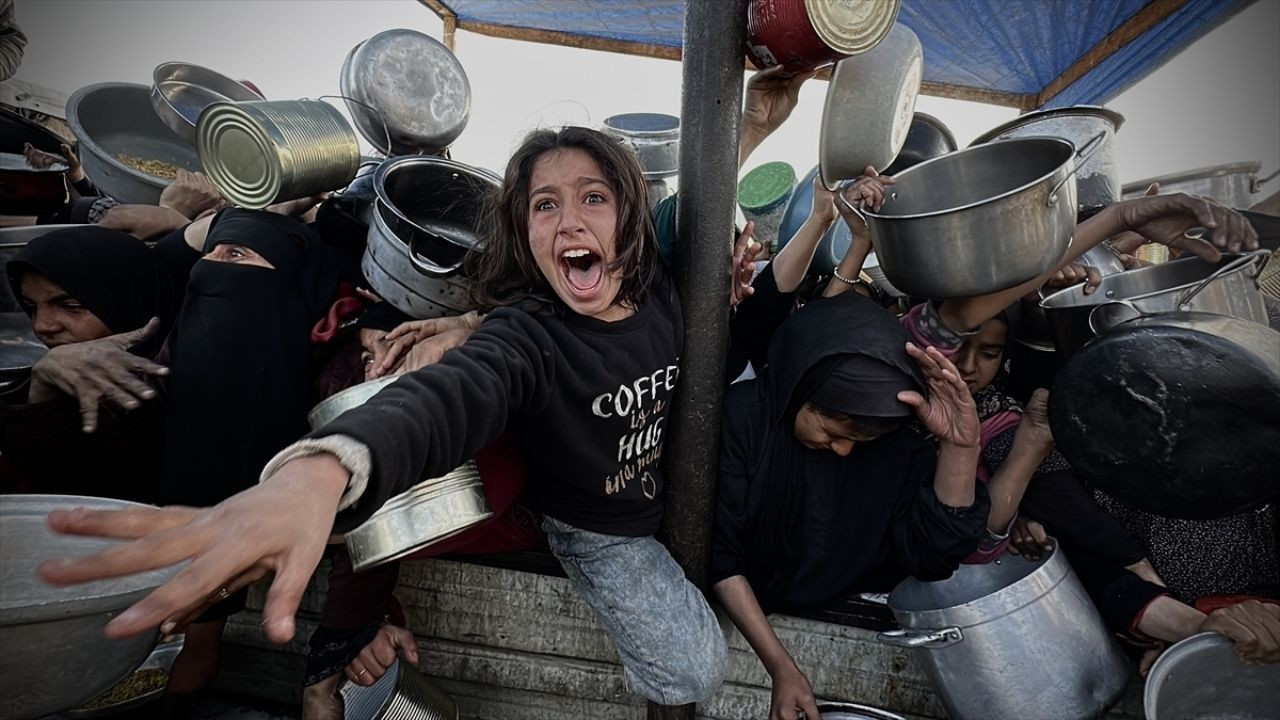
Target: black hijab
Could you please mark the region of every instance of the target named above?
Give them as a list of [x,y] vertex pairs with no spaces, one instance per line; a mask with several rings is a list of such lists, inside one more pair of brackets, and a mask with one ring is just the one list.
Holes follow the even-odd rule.
[[164,502],[209,506],[255,483],[261,469],[274,454],[307,432],[306,413],[311,403],[310,330],[326,312],[337,287],[337,273],[327,248],[311,229],[296,220],[268,212],[227,209],[214,218],[205,247],[206,253],[227,242],[253,250],[273,265],[274,269],[204,259],[192,270],[186,296],[170,344],[170,387],[163,481]]
[[[161,317],[163,327],[151,349],[156,348],[173,321],[181,302],[180,287],[164,269],[154,252],[142,241],[126,233],[95,226],[85,226],[54,231],[32,240],[7,264],[7,272],[15,297],[20,297],[21,277],[30,272],[37,272],[61,287],[94,315],[115,334],[131,331],[145,326],[152,317]],[[32,309],[23,303],[24,309],[30,314]]]
[[[902,416],[896,392],[907,388],[924,391],[923,377],[904,349],[908,336],[898,321],[875,303],[853,292],[812,302],[788,318],[770,345],[768,366],[756,381],[735,385],[726,397],[722,462],[713,553],[713,578],[745,574],[766,612],[781,607],[800,608],[821,606],[859,591],[886,591],[907,574],[926,576],[947,572],[930,551],[910,555],[936,527],[938,544],[949,548],[952,529],[946,516],[916,512],[912,505],[938,502],[930,490],[937,453],[927,441],[904,426],[867,443],[859,443],[848,457],[804,447],[794,435],[795,414],[807,399],[836,410],[885,417]],[[860,378],[870,381],[864,389],[850,383]]]

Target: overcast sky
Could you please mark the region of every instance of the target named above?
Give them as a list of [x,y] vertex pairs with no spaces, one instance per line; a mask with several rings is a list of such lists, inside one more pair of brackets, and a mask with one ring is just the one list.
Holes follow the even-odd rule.
[[[172,59],[193,62],[257,84],[272,99],[336,94],[342,61],[351,46],[383,29],[411,27],[440,39],[443,26],[433,13],[414,0],[245,0],[161,2],[157,0],[17,0],[17,19],[31,40],[17,77],[69,93],[92,82],[125,81],[149,84],[152,67]],[[1128,118],[1118,137],[1118,165],[1125,181],[1200,166],[1247,160],[1261,161],[1265,175],[1280,165],[1280,0],[1260,0],[1109,104]],[[467,129],[454,146],[454,158],[499,170],[524,131],[538,124],[596,124],[614,113],[647,111],[678,114],[681,77],[679,63],[490,38],[459,30],[455,50],[469,74],[474,109]],[[760,148],[747,167],[771,160],[787,160],[801,173],[814,164],[826,82],[810,82],[801,93],[801,105],[786,126]],[[1017,114],[1010,109],[921,96],[916,108],[944,119],[963,146],[980,133]],[[1280,181],[1275,180],[1264,193],[1274,192]]]

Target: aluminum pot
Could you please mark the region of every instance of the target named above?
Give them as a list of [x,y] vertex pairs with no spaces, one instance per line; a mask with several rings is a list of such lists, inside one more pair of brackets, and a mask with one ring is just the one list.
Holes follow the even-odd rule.
[[78,143],[78,152],[86,175],[107,195],[122,203],[157,205],[162,191],[172,180],[145,173],[124,163],[118,156],[125,155],[161,162],[193,172],[202,170],[202,166],[193,147],[162,122],[150,105],[150,87],[138,84],[119,83],[102,83],[84,87],[72,94],[66,105],[66,120]]
[[983,134],[972,142],[971,147],[996,140],[1032,136],[1051,136],[1066,139],[1081,148],[1099,134],[1103,136],[1100,147],[1081,163],[1077,173],[1077,206],[1080,210],[1105,206],[1120,201],[1122,192],[1119,172],[1115,158],[1115,136],[1125,119],[1117,112],[1098,106],[1081,105],[1071,107],[1042,110],[1022,115]]
[[340,89],[357,129],[366,140],[386,155],[431,154],[449,146],[465,130],[470,114],[470,85],[462,65],[447,47],[425,34],[410,29],[393,29],[381,32],[356,45],[345,58],[339,78]]
[[879,212],[864,212],[877,253],[888,280],[903,293],[922,298],[970,297],[1007,289],[1038,276],[1057,265],[1065,255],[1076,225],[1075,180],[1077,153],[1070,142],[1056,138],[1019,138],[977,146],[929,160],[899,173]]
[[602,132],[619,140],[634,152],[646,180],[664,179],[678,174],[679,168],[680,133],[680,119],[676,116],[654,113],[626,113],[606,118],[600,128]]
[[1280,705],[1280,664],[1244,664],[1236,655],[1231,640],[1217,633],[1208,632],[1194,635],[1176,643],[1160,656],[1148,674],[1144,691],[1144,712],[1146,720],[1183,720],[1187,718],[1232,718],[1239,719],[1275,717]]
[[1208,263],[1196,257],[1189,257],[1170,262],[1104,276],[1101,283],[1093,293],[1085,296],[1082,284],[1067,288],[1042,298],[1041,304],[1052,328],[1055,346],[1063,353],[1073,353],[1089,340],[1125,322],[1139,317],[1182,310],[1192,310],[1226,315],[1263,324],[1267,323],[1266,305],[1257,279],[1269,256],[1269,251],[1259,250],[1239,255],[1227,255],[1217,264]]
[[47,584],[38,577],[35,569],[47,559],[97,553],[120,542],[91,537],[55,534],[46,523],[48,512],[85,506],[96,511],[144,507],[136,503],[93,497],[46,495],[0,495],[0,632],[0,719],[17,720],[41,717],[77,706],[117,683],[147,657],[157,641],[157,631],[121,639],[109,639],[103,631],[107,622],[177,574],[181,565],[138,574],[63,587]]
[[1280,491],[1280,333],[1263,324],[1205,312],[1169,312],[1129,321],[1084,345],[1066,362],[1054,380],[1049,403],[1049,419],[1056,445],[1081,480],[1136,507],[1161,516],[1190,519],[1211,519],[1237,514],[1275,499]]
[[1280,173],[1280,169],[1261,179],[1257,177],[1262,165],[1257,162],[1240,162],[1194,169],[1148,178],[1128,183],[1123,186],[1122,192],[1125,199],[1143,195],[1150,184],[1159,182],[1162,194],[1183,193],[1209,197],[1228,207],[1239,209],[1247,209],[1263,199],[1262,188]]
[[1129,665],[1061,551],[1056,549],[1035,562],[1014,555],[983,564],[962,565],[948,580],[928,583],[908,578],[890,593],[888,603],[902,629],[879,634],[880,643],[916,649],[952,720],[1020,720],[1044,716],[1048,708],[1058,720],[1097,718],[1120,697],[1130,676]]
[[193,145],[196,141],[196,127],[199,116],[204,109],[215,102],[228,101],[255,101],[264,99],[258,93],[237,81],[207,68],[184,62],[168,62],[157,66],[153,71],[153,82],[150,95],[151,104],[157,115],[169,128]]
[[835,65],[827,90],[819,137],[819,163],[824,183],[830,188],[834,182],[862,176],[867,165],[882,170],[890,165],[903,147],[911,127],[923,71],[923,50],[917,35],[904,24],[895,24],[885,39],[871,51],[842,60]]

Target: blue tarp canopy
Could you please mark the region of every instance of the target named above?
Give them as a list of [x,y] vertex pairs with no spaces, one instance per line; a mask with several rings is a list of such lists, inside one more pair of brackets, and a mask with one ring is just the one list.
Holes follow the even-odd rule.
[[[899,20],[915,30],[925,49],[925,94],[1013,106],[1022,109],[1105,103],[1255,0],[901,0]],[[455,28],[493,36],[674,59],[680,59],[684,0],[419,0],[445,21],[447,41]]]

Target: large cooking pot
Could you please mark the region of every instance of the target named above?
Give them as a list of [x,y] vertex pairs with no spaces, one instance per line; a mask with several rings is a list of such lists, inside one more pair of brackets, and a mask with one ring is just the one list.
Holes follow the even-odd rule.
[[889,595],[888,604],[903,629],[879,634],[878,639],[885,644],[916,649],[952,720],[1020,720],[1050,716],[1060,720],[1097,718],[1122,695],[1130,674],[1129,665],[1061,551],[1056,549],[1035,562],[1016,556],[1003,557],[987,564],[962,564],[950,578],[938,582],[904,581]]
[[353,47],[344,60],[339,79],[341,92],[358,130],[365,139],[386,155],[431,154],[449,146],[465,130],[470,114],[470,86],[462,65],[447,47],[425,34],[410,29],[393,29],[378,33]]
[[478,221],[483,196],[499,187],[500,179],[490,172],[436,156],[399,157],[382,163],[373,176],[377,197],[361,269],[376,292],[394,306],[414,318],[428,318],[460,314],[471,309],[468,284],[459,272],[467,251],[479,248]]
[[635,154],[646,180],[662,179],[674,176],[679,172],[680,120],[677,116],[657,113],[626,113],[605,118],[600,129],[603,133],[619,140]]
[[[865,212],[878,257],[890,283],[909,295],[927,298],[969,297],[1004,290],[1036,277],[1058,264],[1067,250],[1076,225],[1075,172],[1078,157],[1072,143],[1056,138],[1019,138],[980,145],[929,160],[899,173],[879,212]],[[1087,158],[1091,148],[1084,148],[1081,158]]]
[[1171,517],[1206,519],[1234,515],[1276,498],[1280,489],[1280,334],[1266,325],[1223,315],[1195,312],[1173,312],[1131,320],[1082,346],[1057,374],[1050,397],[1049,418],[1056,445],[1082,480],[1148,512]]
[[1181,310],[1192,310],[1227,315],[1263,324],[1267,322],[1266,306],[1257,279],[1270,254],[1266,250],[1260,250],[1239,255],[1226,255],[1219,263],[1213,264],[1194,257],[1104,276],[1101,283],[1093,293],[1085,296],[1082,284],[1067,288],[1043,298],[1040,305],[1045,311],[1053,331],[1055,345],[1060,352],[1072,353],[1092,338],[1136,317]]
[[102,83],[84,87],[72,94],[66,105],[67,122],[78,143],[79,156],[86,174],[104,193],[122,203],[156,205],[163,190],[173,179],[144,172],[120,160],[121,155],[147,161],[155,161],[193,172],[203,169],[194,148],[162,122],[151,107],[149,86],[125,83]]
[[1149,672],[1144,690],[1144,712],[1146,720],[1184,720],[1188,718],[1230,718],[1239,719],[1276,717],[1280,712],[1280,663],[1242,663],[1236,654],[1231,640],[1217,633],[1207,632],[1194,635],[1176,643],[1161,655]]
[[936,118],[923,112],[916,112],[913,116],[906,138],[901,149],[889,167],[883,170],[883,174],[892,176],[924,161],[955,151],[958,147],[954,136],[946,125]]
[[1159,182],[1162,194],[1183,193],[1213,198],[1225,206],[1238,209],[1248,209],[1263,198],[1262,187],[1280,174],[1280,169],[1261,179],[1257,177],[1262,165],[1257,162],[1239,162],[1195,169],[1148,178],[1128,183],[1123,186],[1122,192],[1125,199],[1143,195],[1150,184]]
[[991,141],[1030,136],[1050,136],[1064,138],[1080,148],[1099,135],[1103,136],[1100,147],[1081,163],[1077,173],[1077,205],[1080,210],[1110,205],[1121,199],[1120,175],[1115,159],[1115,135],[1125,120],[1118,112],[1097,106],[1081,105],[1071,107],[1042,110],[1022,115],[983,134],[972,142],[971,146],[984,144]]

